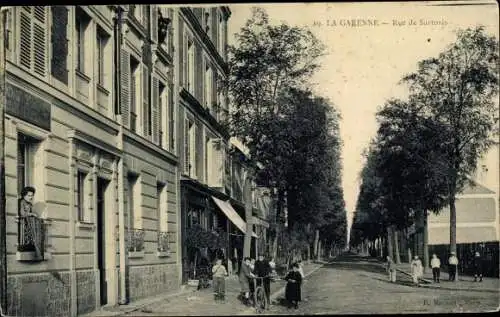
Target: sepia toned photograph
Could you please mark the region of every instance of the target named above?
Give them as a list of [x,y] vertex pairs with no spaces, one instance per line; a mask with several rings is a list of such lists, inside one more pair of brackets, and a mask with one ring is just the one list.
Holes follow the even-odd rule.
[[44,6],[0,5],[0,316],[35,317],[305,315],[479,313],[499,311],[500,294],[500,201],[499,4],[492,0],[453,1],[260,3],[48,5]]

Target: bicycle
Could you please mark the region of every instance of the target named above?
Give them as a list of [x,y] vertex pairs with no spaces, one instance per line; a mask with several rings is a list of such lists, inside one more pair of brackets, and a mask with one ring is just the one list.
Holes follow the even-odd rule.
[[[268,308],[269,304],[267,301],[267,298],[264,286],[264,282],[263,280],[266,278],[270,278],[270,276],[260,277],[254,276],[256,277],[252,277],[255,286],[254,291],[253,298],[254,296],[254,306],[256,310],[257,313],[261,313],[263,311]],[[257,280],[262,280],[261,284],[257,286]]]

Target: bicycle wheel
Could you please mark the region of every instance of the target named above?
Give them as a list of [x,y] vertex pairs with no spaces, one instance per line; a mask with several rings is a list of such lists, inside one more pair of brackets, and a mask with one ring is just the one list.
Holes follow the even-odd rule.
[[255,303],[256,309],[259,313],[260,312],[266,309],[266,300],[264,291],[263,287],[258,286],[255,292]]

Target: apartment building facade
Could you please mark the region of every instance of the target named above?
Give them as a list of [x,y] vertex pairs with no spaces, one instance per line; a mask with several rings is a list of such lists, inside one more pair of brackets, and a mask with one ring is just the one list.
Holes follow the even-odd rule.
[[[174,96],[174,78],[173,35],[168,26],[174,15],[173,9],[147,5],[127,6],[26,6],[13,7],[7,11],[6,68],[6,119],[5,143],[7,218],[8,315],[74,316],[92,311],[104,305],[124,304],[139,298],[178,289],[180,283],[179,220],[179,175],[177,141],[177,105]],[[19,237],[22,220],[18,212],[18,198],[24,186],[33,186],[36,190],[33,208],[41,234],[32,238],[42,253],[28,249]]]

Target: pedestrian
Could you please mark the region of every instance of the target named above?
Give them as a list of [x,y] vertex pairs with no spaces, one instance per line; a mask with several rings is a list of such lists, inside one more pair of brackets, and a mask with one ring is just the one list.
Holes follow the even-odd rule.
[[298,302],[301,301],[301,289],[302,277],[299,271],[299,267],[298,263],[294,263],[292,267],[292,271],[288,273],[285,279],[287,283],[285,291],[285,298],[288,304],[288,308],[294,307],[296,310],[298,307]]
[[250,259],[249,257],[245,257],[242,263],[241,263],[239,275],[239,280],[241,288],[241,291],[243,295],[243,301],[245,305],[249,305],[250,303],[250,296],[249,298],[250,290],[249,283],[254,275],[253,274],[250,269]]
[[216,261],[216,263],[212,268],[213,279],[214,289],[214,299],[217,300],[225,300],[225,277],[228,276],[226,269],[222,263],[222,259],[218,258]]
[[[250,278],[249,282],[250,292],[250,296],[253,300],[254,299],[255,285],[255,280],[254,278]],[[256,272],[254,271],[255,267],[255,260],[254,258],[250,258],[249,268],[253,275]],[[255,277],[255,276],[256,275],[252,276]]]
[[258,283],[259,287],[263,282],[263,286],[265,291],[266,299],[269,306],[270,304],[270,282],[271,268],[268,261],[265,259],[263,254],[259,254],[258,259],[255,263],[254,266],[254,274],[263,279],[258,279],[257,285]]
[[420,286],[419,282],[419,278],[421,278],[423,274],[423,268],[422,263],[418,256],[416,255],[415,254],[414,258],[411,263],[411,270],[413,281],[414,284],[418,287]]
[[393,283],[397,282],[396,281],[396,269],[395,264],[390,256],[387,256],[387,271],[389,275],[389,281]]
[[474,261],[474,282],[477,282],[477,278],[479,277],[479,282],[482,282],[483,274],[482,276],[483,266],[483,260],[479,252],[475,252]]
[[448,260],[449,268],[449,273],[448,271],[450,281],[454,281],[456,280],[456,276],[458,264],[458,259],[455,254],[455,252],[451,252]]
[[432,256],[432,258],[430,264],[432,269],[433,277],[433,281],[439,283],[440,283],[440,268],[441,264],[440,260],[435,253]]
[[22,251],[34,251],[37,257],[43,256],[43,249],[41,245],[42,239],[41,240],[42,230],[40,224],[39,226],[38,215],[33,210],[33,203],[35,191],[34,187],[27,186],[22,189],[18,203],[18,215],[20,220],[19,227],[19,237],[20,243],[24,250]]

